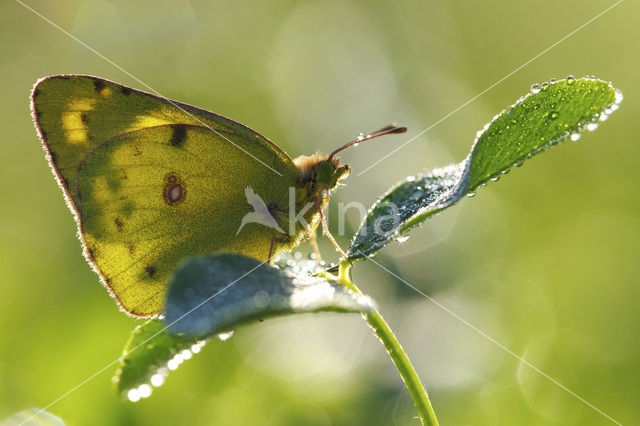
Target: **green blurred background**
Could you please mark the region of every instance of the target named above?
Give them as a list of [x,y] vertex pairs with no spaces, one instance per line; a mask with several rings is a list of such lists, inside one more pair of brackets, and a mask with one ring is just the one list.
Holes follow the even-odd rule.
[[[346,151],[342,157],[355,171],[332,203],[357,201],[367,206],[393,183],[409,174],[463,159],[476,133],[492,116],[527,92],[530,84],[564,76],[592,74],[613,82],[626,96],[621,108],[593,134],[555,148],[430,221],[406,243],[386,248],[377,260],[619,422],[633,425],[640,417],[639,261],[640,216],[637,126],[640,63],[638,52],[640,4],[628,0],[534,61],[362,176],[355,175],[398,145],[434,123],[614,3],[602,0],[513,2],[499,1],[294,1],[50,1],[29,0],[32,7],[164,95],[232,117],[271,138],[293,156],[331,150],[362,132],[396,121],[409,127],[409,133]],[[142,89],[140,84],[13,0],[0,4],[0,51],[3,200],[0,219],[0,420],[27,407],[44,407],[116,359],[136,322],[120,313],[82,257],[75,224],[47,164],[30,118],[28,94],[37,78],[60,73],[94,74]],[[238,330],[230,341],[213,343],[174,373],[151,397],[134,404],[120,400],[110,387],[115,365],[93,378],[48,409],[71,425],[151,424],[236,425],[418,425],[412,403],[384,349],[358,315],[326,314],[272,320]],[[442,425],[606,425],[612,422],[371,262],[356,265],[355,280],[376,299],[429,390]],[[359,224],[356,209],[350,210],[351,230]],[[321,243],[328,258],[337,258],[329,244]]]

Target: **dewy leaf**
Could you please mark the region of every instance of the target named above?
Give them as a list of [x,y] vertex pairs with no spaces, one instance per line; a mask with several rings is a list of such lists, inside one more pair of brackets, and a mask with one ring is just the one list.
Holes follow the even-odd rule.
[[60,418],[42,409],[33,407],[16,413],[4,420],[0,420],[0,425],[5,426],[20,426],[26,424],[32,426],[64,426],[65,422]]
[[347,256],[353,260],[372,255],[392,240],[403,238],[409,229],[423,221],[428,217],[454,204],[465,195],[472,196],[476,188],[490,180],[496,180],[513,166],[519,166],[525,160],[568,138],[575,141],[579,139],[583,130],[596,130],[599,121],[605,121],[613,111],[617,110],[623,95],[609,83],[591,77],[579,79],[568,77],[562,80],[532,86],[531,91],[499,114],[479,132],[467,158],[460,163],[408,178],[392,188],[374,204],[367,214],[348,251]]
[[369,297],[356,294],[347,288],[322,278],[312,276],[296,265],[288,270],[283,270],[242,255],[223,253],[211,256],[190,258],[177,270],[168,290],[165,321],[173,335],[184,337],[202,337],[232,329],[241,324],[288,314],[325,311],[344,312],[361,312],[375,309],[375,305]]
[[177,339],[170,335],[162,320],[154,319],[147,321],[134,329],[125,347],[123,355],[120,360],[120,367],[113,379],[118,393],[125,399],[135,402],[150,395],[153,388],[162,385],[170,371],[175,370],[183,361],[191,358],[194,354],[199,352],[205,344],[205,340],[187,339]]

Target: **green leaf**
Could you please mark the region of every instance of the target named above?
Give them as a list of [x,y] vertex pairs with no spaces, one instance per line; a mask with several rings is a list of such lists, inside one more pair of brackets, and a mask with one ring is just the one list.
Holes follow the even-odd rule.
[[171,370],[175,370],[183,361],[192,357],[194,353],[198,353],[205,344],[204,340],[188,339],[177,339],[169,334],[162,320],[154,319],[147,321],[133,330],[124,350],[123,355],[120,360],[120,367],[114,376],[113,381],[119,394],[124,398],[134,402],[142,398],[149,396],[153,388],[161,385]]
[[178,336],[205,337],[219,332],[233,329],[239,325],[272,317],[290,314],[325,311],[344,312],[359,312],[375,310],[375,305],[369,297],[356,294],[347,288],[323,278],[311,276],[309,269],[302,264],[289,261],[290,268],[280,269],[241,255],[224,253],[211,256],[189,258],[176,272],[168,290],[165,320],[171,333]]
[[609,83],[594,78],[568,79],[532,86],[531,92],[521,98],[513,105],[505,109],[479,132],[467,158],[460,163],[434,170],[429,173],[410,177],[393,187],[372,206],[352,242],[347,254],[349,258],[353,260],[372,255],[393,240],[402,238],[413,227],[432,215],[456,203],[465,195],[473,196],[476,188],[490,180],[496,180],[515,166],[521,165],[523,161],[566,139],[578,140],[582,130],[596,130],[598,122],[606,120],[613,111],[617,110],[623,95]]

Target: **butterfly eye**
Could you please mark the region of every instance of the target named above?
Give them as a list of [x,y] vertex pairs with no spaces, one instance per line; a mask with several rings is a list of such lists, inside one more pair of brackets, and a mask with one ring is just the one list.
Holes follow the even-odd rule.
[[318,164],[316,172],[316,177],[317,181],[322,182],[328,184],[332,179],[335,169],[331,163],[327,161],[323,161]]

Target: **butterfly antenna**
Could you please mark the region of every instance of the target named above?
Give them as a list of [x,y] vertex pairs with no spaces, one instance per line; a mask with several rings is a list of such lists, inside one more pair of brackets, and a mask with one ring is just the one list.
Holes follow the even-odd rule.
[[382,136],[390,134],[397,134],[406,132],[408,128],[395,124],[391,124],[368,134],[363,136],[360,136],[354,140],[349,142],[333,151],[328,157],[328,161],[330,161],[334,155],[343,150],[351,146],[356,145],[362,142],[366,141]]

